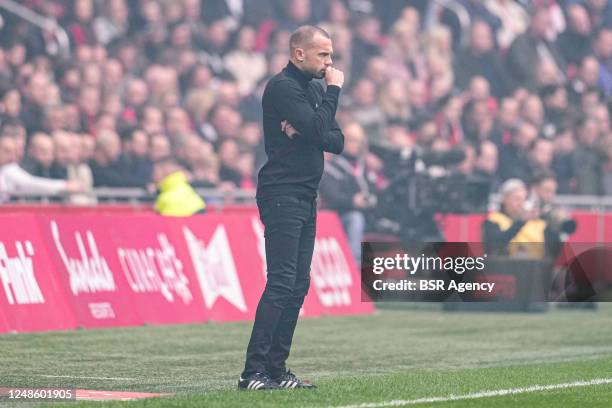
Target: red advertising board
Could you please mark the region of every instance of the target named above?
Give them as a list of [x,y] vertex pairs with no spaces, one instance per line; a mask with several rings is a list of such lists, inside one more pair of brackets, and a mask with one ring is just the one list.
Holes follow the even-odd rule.
[[67,304],[60,284],[56,279],[56,275],[47,253],[47,245],[40,236],[38,225],[34,216],[26,214],[2,215],[0,238],[0,309],[10,330],[19,331],[40,331],[75,328],[76,324],[73,314]]
[[9,331],[9,327],[5,317],[4,316],[2,310],[2,308],[0,308],[0,333],[5,333]]
[[38,217],[41,234],[48,248],[50,257],[59,281],[62,285],[64,294],[73,311],[79,326],[88,328],[136,325],[144,323],[131,305],[127,282],[120,270],[116,255],[115,245],[110,236],[111,219],[105,215],[82,214],[74,215],[58,214],[54,215],[42,215]]
[[304,305],[304,316],[314,316],[324,314],[332,314],[341,315],[348,314],[367,313],[373,310],[372,303],[361,303],[361,281],[359,272],[342,231],[342,227],[336,215],[329,212],[320,212],[317,221],[317,233],[314,252],[311,267],[311,286]]
[[156,324],[202,322],[206,321],[206,316],[202,298],[192,266],[188,259],[179,255],[185,251],[176,249],[185,245],[183,240],[171,240],[166,222],[173,220],[155,215],[115,215],[107,217],[119,265],[118,272],[125,277],[130,291],[129,298],[132,307],[137,309],[140,317],[145,323]]
[[602,215],[583,211],[577,211],[572,214],[572,218],[576,219],[577,225],[577,229],[569,238],[568,242],[591,242],[589,243],[601,242],[603,235],[603,223],[604,219]]
[[[72,214],[47,212],[37,216],[30,214],[0,214],[0,305],[0,332],[124,326],[130,325],[243,320],[252,319],[265,284],[266,271],[264,230],[255,208],[229,214],[215,213],[185,218],[162,217],[153,214],[76,212]],[[372,304],[361,302],[360,278],[336,215],[321,211],[318,220],[317,235],[311,273],[311,288],[304,305],[301,316],[318,316],[324,314],[366,313],[372,310]]]
[[612,242],[612,214],[606,214],[602,217],[604,217],[604,237],[603,241],[608,243]]
[[255,230],[261,228],[259,221],[252,211],[229,216],[220,214],[168,219],[168,226],[173,242],[182,242],[177,247],[177,254],[186,261],[194,272],[198,286],[208,318],[213,321],[244,320],[253,318],[259,297],[265,285],[265,268],[262,272],[262,261],[260,257]]

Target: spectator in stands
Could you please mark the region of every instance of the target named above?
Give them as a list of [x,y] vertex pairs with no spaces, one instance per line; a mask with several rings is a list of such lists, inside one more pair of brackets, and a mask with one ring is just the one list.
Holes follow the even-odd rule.
[[83,133],[79,135],[80,143],[79,142],[80,151],[80,162],[88,163],[93,157],[95,148],[95,138],[91,134]]
[[235,187],[239,187],[243,179],[243,175],[240,169],[239,164],[241,153],[238,145],[234,139],[225,139],[218,148],[218,154],[220,161],[220,168],[219,173],[221,181],[233,183]]
[[389,70],[389,66],[387,60],[380,56],[376,56],[369,59],[367,63],[363,78],[367,79],[374,83],[377,88],[379,89],[386,84],[391,77]]
[[505,96],[513,89],[512,78],[506,69],[503,61],[499,53],[495,50],[491,27],[483,21],[476,21],[472,23],[470,34],[470,44],[468,48],[459,52],[455,64],[455,72],[457,84],[467,84],[472,77],[477,76],[482,76],[488,81],[492,88],[491,92],[495,97],[500,98]]
[[27,148],[27,153],[20,166],[29,173],[35,176],[49,178],[65,179],[66,175],[65,170],[54,166],[54,162],[55,156],[53,139],[47,133],[35,133],[31,138]]
[[385,135],[381,145],[396,149],[411,148],[414,144],[414,142],[406,128],[406,126],[401,122],[391,121],[387,123]]
[[608,28],[607,27],[599,30],[595,37],[593,45],[594,53],[599,63],[599,79],[598,84],[604,96],[608,97],[612,95],[612,28]]
[[533,125],[539,130],[543,126],[544,122],[544,108],[541,99],[537,95],[533,94],[528,94],[521,106],[521,118],[525,121]]
[[70,17],[71,22],[68,28],[72,43],[76,46],[83,45],[91,45],[95,43],[96,39],[93,28],[94,7],[93,0],[75,0],[73,3],[72,14]]
[[[102,111],[111,116],[118,122],[121,114],[123,111],[123,101],[120,94],[116,92],[109,91],[109,92],[105,94],[102,103]],[[120,128],[124,126],[122,122],[119,122]]]
[[140,129],[149,135],[164,132],[165,129],[164,124],[164,116],[162,112],[157,106],[148,105],[143,107],[138,123]]
[[212,140],[215,142],[236,138],[240,130],[242,123],[242,117],[236,110],[227,105],[218,105],[211,113],[211,117],[210,122],[213,128],[214,133],[214,137],[207,137],[208,140]]
[[220,187],[221,181],[219,175],[219,160],[212,150],[208,151],[203,151],[198,155],[197,159],[193,164],[191,171],[192,177],[191,184],[193,187],[212,188]]
[[78,105],[80,117],[80,129],[90,133],[95,134],[95,125],[97,117],[100,111],[101,101],[101,96],[100,91],[98,88],[91,86],[85,86],[80,89],[78,100]]
[[598,104],[588,115],[594,118],[599,125],[599,131],[600,137],[604,137],[608,135],[610,131],[610,122],[611,124],[610,116],[610,112],[607,106],[603,104]]
[[106,45],[110,43],[114,40],[119,39],[125,36],[129,27],[129,8],[128,8],[125,0],[108,0],[104,5],[105,7],[104,14],[95,18],[93,22],[93,28],[96,40],[100,43]]
[[351,92],[351,96],[348,108],[353,118],[361,125],[368,136],[370,142],[375,143],[379,142],[383,136],[385,120],[385,115],[378,101],[376,85],[367,78],[362,78],[356,81]]
[[576,190],[577,194],[596,195],[601,194],[601,175],[602,157],[597,145],[599,137],[599,127],[595,119],[589,118],[582,118],[577,124],[575,131],[578,143],[572,155],[573,171],[576,178]]
[[[557,191],[557,184],[555,176],[552,172],[542,171],[534,176],[530,188],[529,200],[534,203],[535,207],[539,213],[541,219],[545,221],[550,235],[551,233],[554,242],[559,241],[565,241],[569,235],[575,232],[577,225],[576,221],[572,219],[568,212],[556,206],[555,202]],[[549,246],[549,252],[556,256],[561,248],[558,246],[555,248]]]
[[[408,82],[408,102],[412,117],[430,116],[433,113],[430,107],[427,85],[425,82],[417,81]],[[402,101],[401,97],[397,100]]]
[[260,168],[265,163],[266,159],[265,149],[263,139],[263,130],[260,124],[256,122],[247,122],[242,125],[237,141],[244,151],[254,152],[254,164],[255,168]]
[[531,169],[528,158],[528,150],[531,145],[538,137],[538,129],[530,123],[524,122],[517,127],[513,134],[511,143],[503,146],[500,151],[499,176],[502,181],[515,178],[527,183],[531,178]]
[[145,131],[139,129],[135,129],[128,133],[126,138],[123,141],[122,154],[120,159],[122,164],[126,171],[133,175],[135,178],[140,179],[148,183],[151,179],[152,167],[152,163],[149,158],[149,145],[150,147],[149,137]]
[[510,143],[512,138],[512,134],[516,126],[520,122],[519,105],[517,100],[511,97],[507,97],[502,99],[495,119],[494,130],[492,134],[491,140],[497,145],[498,149],[503,145]]
[[612,23],[612,7],[609,1],[603,0],[584,0],[583,2],[587,8],[589,12],[590,19],[592,24],[595,28],[598,28],[606,26],[610,26]]
[[159,193],[155,203],[155,210],[160,214],[166,216],[190,216],[199,213],[203,213],[206,206],[203,200],[193,189],[189,184],[187,178],[180,165],[171,156],[157,161],[154,165],[153,178],[159,189]]
[[96,203],[96,198],[90,194],[93,187],[93,176],[88,165],[81,160],[81,145],[80,136],[62,130],[54,131],[52,136],[54,141],[55,149],[55,165],[64,170],[66,174],[66,180],[76,182],[81,186],[83,193],[70,195],[67,200],[70,204],[79,205],[91,205]]
[[364,15],[357,19],[354,28],[354,34],[351,48],[352,52],[350,77],[352,81],[360,78],[365,70],[367,62],[370,58],[380,55],[380,21],[373,16]]
[[575,147],[575,143],[573,131],[570,127],[565,127],[560,129],[553,140],[554,146],[554,154],[552,166],[553,171],[557,178],[558,190],[560,194],[570,194],[575,192],[575,183],[572,160],[571,158]]
[[485,5],[489,12],[499,18],[501,25],[497,31],[497,43],[502,50],[507,50],[510,46],[516,37],[525,32],[528,27],[529,21],[529,17],[524,7],[516,1],[512,0],[485,0]]
[[459,3],[465,8],[469,15],[472,20],[481,20],[487,23],[495,33],[501,27],[502,23],[501,19],[490,11],[482,1],[478,0],[458,0]]
[[42,128],[45,132],[50,133],[54,131],[66,128],[66,113],[65,109],[63,105],[53,105],[45,107],[47,108],[44,111],[44,118],[42,124]]
[[243,151],[240,155],[236,164],[236,170],[240,176],[240,180],[238,186],[242,190],[254,191],[256,188],[256,181],[254,176],[255,158],[251,151]]
[[582,60],[578,69],[577,76],[572,80],[568,86],[569,90],[569,99],[574,105],[580,102],[582,95],[589,91],[598,87],[599,73],[599,65],[597,60],[594,56],[590,55],[582,59]]
[[345,137],[344,151],[342,155],[336,156],[326,163],[321,184],[321,197],[326,207],[335,211],[340,215],[341,221],[347,236],[351,250],[358,264],[361,260],[361,243],[365,229],[367,211],[375,205],[376,201],[375,190],[371,183],[366,166],[366,136],[362,127],[358,123],[354,122],[345,125],[343,129]]
[[453,146],[465,140],[465,134],[461,120],[461,116],[463,107],[463,98],[456,96],[449,96],[442,105],[442,109],[438,113],[436,117],[436,122],[438,127],[439,137],[449,142],[451,146]]
[[464,112],[465,116],[462,121],[462,126],[466,139],[467,140],[473,143],[478,143],[479,141],[491,139],[495,124],[493,114],[488,102],[485,100],[480,100],[472,99],[467,105]]
[[453,54],[451,33],[447,26],[439,25],[427,28],[427,31],[421,34],[424,38],[423,39],[424,44],[423,48],[426,55],[435,55],[437,56],[446,63],[452,64],[455,57]]
[[437,129],[435,121],[432,118],[424,116],[424,117],[419,118],[411,123],[411,127],[415,132],[416,137],[415,140],[415,147],[424,152],[432,151],[433,145],[437,138]]
[[565,78],[565,62],[555,42],[551,42],[547,37],[547,31],[550,26],[551,20],[548,7],[539,7],[534,11],[528,31],[516,38],[512,44],[508,52],[508,66],[515,80],[532,87],[536,84],[534,74],[539,63],[544,59],[553,60],[557,69],[557,76],[561,79]]
[[586,115],[590,115],[596,108],[601,102],[600,93],[599,89],[591,89],[582,94],[579,106],[580,111]]
[[180,135],[192,132],[192,128],[188,113],[187,114],[186,110],[178,106],[176,106],[166,111],[166,119],[165,123],[166,129],[167,134],[170,140],[174,140]]
[[149,158],[150,162],[154,163],[162,158],[172,155],[172,148],[170,142],[168,138],[165,134],[161,133],[155,133],[150,136]]
[[115,117],[111,114],[105,113],[101,113],[97,118],[94,127],[97,133],[102,130],[108,130],[117,131],[117,122]]
[[0,127],[7,119],[14,121],[19,121],[21,112],[21,95],[18,89],[11,87],[0,93]]
[[199,58],[206,63],[213,73],[216,76],[223,79],[230,79],[231,75],[225,66],[224,57],[227,52],[229,47],[230,33],[227,27],[222,20],[216,20],[211,22],[205,30]]
[[418,40],[418,27],[406,20],[399,19],[392,27],[390,35],[390,40],[384,52],[384,56],[389,63],[389,71],[392,78],[396,78],[402,81],[421,82],[427,81],[429,76],[427,69],[425,56]]
[[592,28],[587,11],[582,4],[576,3],[568,6],[566,10],[568,24],[566,30],[559,35],[557,41],[559,45],[559,49],[565,60],[570,64],[577,66],[585,57],[591,53],[591,42]]
[[173,148],[174,156],[185,171],[190,171],[193,167],[193,163],[198,160],[204,149],[213,151],[211,145],[207,143],[192,132],[181,134],[174,139]]
[[279,26],[282,31],[293,32],[298,27],[302,25],[307,25],[311,23],[312,13],[312,8],[310,0],[290,0],[283,5],[285,5],[283,18],[281,18],[279,22]]
[[141,79],[136,78],[129,81],[126,86],[125,105],[123,113],[121,114],[121,118],[129,125],[136,125],[136,121],[149,96],[149,90],[145,81]]
[[537,138],[532,142],[529,152],[529,161],[531,168],[531,175],[529,182],[533,181],[533,176],[537,174],[550,173],[554,154],[554,146],[552,141],[544,138]]
[[[454,170],[459,174],[466,177],[472,176],[474,172],[476,163],[476,148],[471,144],[465,143],[457,146],[457,150],[463,152],[464,156],[463,160],[458,164]],[[450,150],[450,145],[449,147],[446,151]]]
[[607,195],[607,196],[612,195],[612,134],[608,134],[602,138],[599,144],[600,150],[602,154],[603,159],[602,174],[602,194]]
[[267,66],[265,56],[261,53],[255,50],[256,31],[252,26],[244,26],[238,33],[234,50],[229,52],[225,57],[225,63],[228,70],[238,82],[238,87],[241,95],[247,95],[251,93],[257,83],[266,74]]
[[23,95],[25,96],[21,109],[21,118],[28,134],[43,130],[42,129],[40,119],[43,115],[45,105],[46,105],[48,96],[47,92],[50,85],[49,77],[45,74],[41,72],[36,72],[31,75],[26,83]]
[[544,123],[542,129],[542,133],[546,138],[551,138],[558,133],[558,130],[565,126],[565,123],[569,121],[576,114],[570,110],[566,88],[562,86],[548,86],[541,89],[540,93],[540,97],[543,103],[544,109]]
[[474,178],[486,181],[488,181],[491,189],[497,189],[499,180],[497,176],[498,164],[498,150],[496,145],[490,141],[482,141],[477,150],[477,156],[475,162],[473,174]]
[[436,103],[447,96],[454,89],[454,75],[451,60],[443,57],[439,54],[435,52],[431,52],[425,55],[427,69],[429,73],[429,79],[428,100]]
[[410,117],[410,103],[406,87],[399,79],[392,79],[380,90],[380,105],[387,120],[393,120],[407,123]]
[[119,137],[115,131],[104,130],[97,134],[93,158],[89,163],[93,176],[94,182],[94,186],[119,187],[144,187],[148,181],[137,177],[124,168],[120,161],[121,151],[121,142]]
[[76,181],[56,180],[33,176],[21,168],[17,163],[16,158],[17,145],[14,138],[9,136],[2,136],[0,139],[0,202],[6,202],[12,193],[28,193],[46,195],[80,192],[82,188]]

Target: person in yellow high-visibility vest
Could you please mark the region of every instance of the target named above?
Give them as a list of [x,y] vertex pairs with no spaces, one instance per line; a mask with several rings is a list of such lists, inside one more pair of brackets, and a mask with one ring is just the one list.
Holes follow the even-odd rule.
[[199,213],[203,213],[206,205],[204,201],[195,191],[189,183],[186,175],[181,166],[173,158],[167,157],[159,160],[155,163],[153,173],[153,178],[159,188],[159,192],[155,204],[155,209],[159,214],[167,216],[190,216]]
[[520,179],[509,179],[500,187],[501,203],[500,211],[492,211],[482,225],[483,241],[488,253],[503,255],[518,256],[537,259],[545,257],[547,247],[551,242],[559,239],[547,226],[546,220],[541,219],[538,208],[531,205],[527,200],[528,193],[525,184]]

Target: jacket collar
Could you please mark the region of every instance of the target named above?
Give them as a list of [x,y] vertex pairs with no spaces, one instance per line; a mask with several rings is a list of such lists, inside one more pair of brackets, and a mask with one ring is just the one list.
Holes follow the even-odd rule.
[[307,86],[309,82],[313,79],[313,76],[301,70],[295,65],[291,61],[290,60],[284,70],[287,74],[297,79],[299,83],[303,86]]

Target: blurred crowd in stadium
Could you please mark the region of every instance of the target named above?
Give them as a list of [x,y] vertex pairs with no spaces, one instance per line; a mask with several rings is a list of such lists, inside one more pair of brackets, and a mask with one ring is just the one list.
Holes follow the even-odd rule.
[[[346,135],[346,153],[339,158],[330,158],[323,182],[323,200],[340,213],[374,206],[373,192],[384,188],[398,171],[388,151],[439,152],[462,150],[460,161],[446,167],[452,172],[488,180],[495,187],[511,177],[528,182],[539,173],[554,173],[560,194],[612,194],[612,137],[609,111],[612,92],[612,5],[606,0],[456,0],[443,2],[419,0],[72,0],[21,0],[20,4],[59,22],[69,35],[70,54],[61,49],[52,35],[0,8],[0,193],[28,175],[69,181],[50,185],[51,190],[83,191],[94,186],[151,187],[152,162],[172,154],[186,170],[194,187],[218,187],[226,190],[255,188],[257,170],[265,160],[262,142],[260,97],[267,80],[284,67],[288,59],[288,35],[300,25],[314,23],[328,30],[334,41],[334,64],[348,75],[338,116]],[[86,196],[74,202],[88,202]]]

